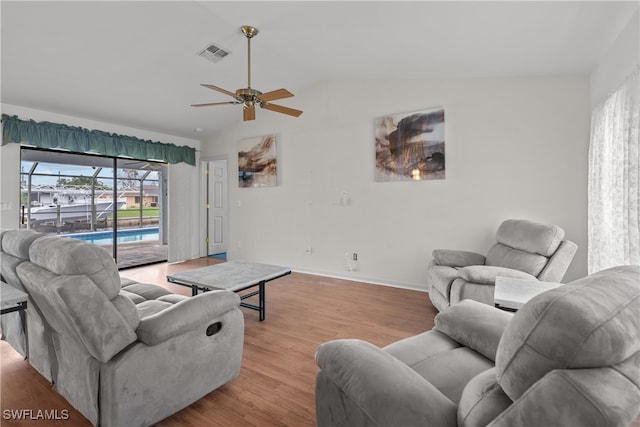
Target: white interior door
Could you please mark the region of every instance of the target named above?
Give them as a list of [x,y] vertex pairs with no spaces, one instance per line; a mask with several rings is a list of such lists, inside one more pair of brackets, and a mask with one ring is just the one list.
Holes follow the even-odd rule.
[[227,194],[228,189],[227,166],[227,160],[214,160],[208,162],[207,197],[207,251],[208,255],[218,254],[226,252],[228,239],[228,217]]

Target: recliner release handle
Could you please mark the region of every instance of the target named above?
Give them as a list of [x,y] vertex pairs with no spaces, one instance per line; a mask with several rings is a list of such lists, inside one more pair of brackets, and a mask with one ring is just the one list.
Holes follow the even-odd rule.
[[217,322],[212,324],[207,327],[206,334],[207,336],[211,336],[218,333],[222,328],[222,324],[221,322]]

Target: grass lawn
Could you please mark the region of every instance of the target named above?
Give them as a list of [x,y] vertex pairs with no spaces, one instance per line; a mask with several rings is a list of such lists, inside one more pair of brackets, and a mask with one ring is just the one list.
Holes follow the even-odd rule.
[[[118,210],[118,218],[137,218],[140,216],[140,212],[139,208],[129,208],[124,210]],[[159,208],[143,208],[142,213],[144,217],[155,217],[159,216]],[[110,215],[109,218],[113,218]]]

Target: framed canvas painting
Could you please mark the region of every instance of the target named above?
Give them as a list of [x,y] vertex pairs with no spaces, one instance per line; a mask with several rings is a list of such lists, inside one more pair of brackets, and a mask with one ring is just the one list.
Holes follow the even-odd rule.
[[444,126],[444,109],[439,107],[420,111],[386,116],[375,119],[375,133],[376,167],[375,176],[376,181],[401,181],[441,179],[445,179],[445,149]]
[[238,144],[238,169],[239,187],[272,187],[277,185],[276,135],[267,135],[243,139]]

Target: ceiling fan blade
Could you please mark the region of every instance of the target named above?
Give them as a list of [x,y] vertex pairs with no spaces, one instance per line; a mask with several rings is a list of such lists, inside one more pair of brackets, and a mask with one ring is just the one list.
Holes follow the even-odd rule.
[[245,106],[243,109],[243,120],[246,121],[255,120],[255,106],[251,105],[252,106]]
[[295,96],[287,90],[283,88],[277,90],[271,91],[257,96],[257,97],[260,101],[267,102],[273,100],[281,99]]
[[207,106],[222,105],[233,104],[237,104],[237,102],[229,101],[227,102],[221,102],[211,103],[195,104],[191,104],[192,107],[202,107]]
[[301,115],[304,111],[293,109],[288,107],[280,106],[282,105],[270,104],[265,102],[261,104],[262,108],[263,108],[280,113],[281,113],[297,117]]
[[201,86],[211,89],[230,96],[235,98],[236,96],[236,94],[232,92],[226,90],[213,85],[207,84],[201,84]]

